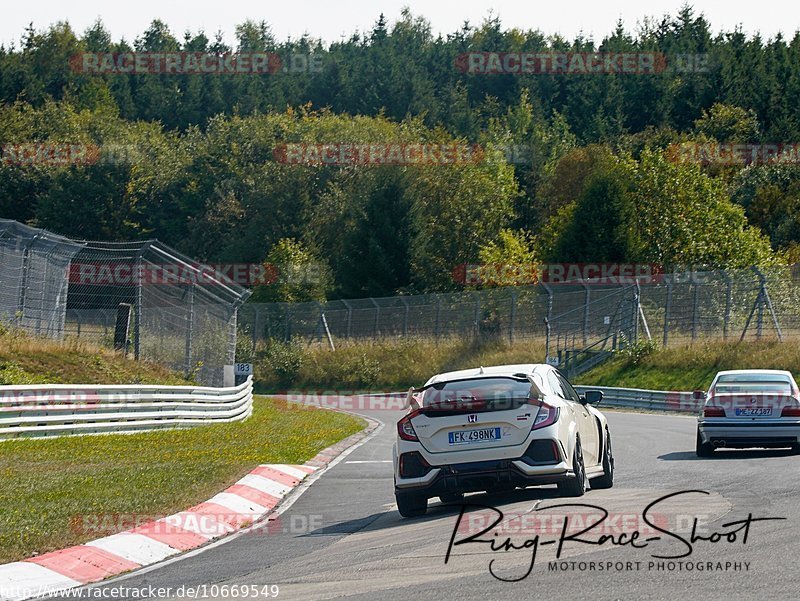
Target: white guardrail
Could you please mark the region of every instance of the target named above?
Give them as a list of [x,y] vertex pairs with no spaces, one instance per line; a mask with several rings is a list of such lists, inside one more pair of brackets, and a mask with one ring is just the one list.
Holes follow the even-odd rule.
[[603,392],[604,396],[600,407],[605,406],[673,412],[684,412],[697,413],[702,407],[704,400],[695,400],[693,392],[663,391],[634,389],[594,386],[573,386],[580,395],[589,390],[599,390]]
[[20,438],[106,433],[128,433],[151,430],[178,428],[246,420],[252,414],[253,396],[252,375],[246,382],[236,387],[218,388],[191,386],[127,385],[38,385],[0,386],[0,440]]

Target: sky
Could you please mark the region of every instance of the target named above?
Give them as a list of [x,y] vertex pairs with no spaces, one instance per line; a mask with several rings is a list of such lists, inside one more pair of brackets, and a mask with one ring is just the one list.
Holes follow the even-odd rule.
[[[308,33],[327,42],[336,41],[357,31],[368,31],[383,12],[391,23],[398,18],[404,5],[429,20],[435,33],[450,33],[460,28],[465,20],[477,25],[492,11],[500,18],[505,27],[542,30],[545,34],[560,34],[570,40],[580,33],[599,41],[612,30],[620,17],[630,32],[644,16],[660,17],[667,14],[675,15],[685,0],[633,0],[565,2],[561,0],[495,0],[491,3],[480,0],[312,0],[278,1],[272,0],[194,1],[144,0],[107,2],[79,0],[34,0],[30,2],[0,0],[0,44],[18,43],[26,27],[32,22],[38,30],[60,20],[68,20],[76,32],[81,33],[97,19],[101,19],[116,41],[123,37],[130,43],[145,30],[155,17],[165,21],[180,40],[187,29],[193,32],[203,30],[210,37],[221,30],[227,43],[233,44],[235,26],[248,19],[268,22],[278,40]],[[800,26],[800,1],[772,3],[736,0],[699,0],[691,3],[697,13],[705,14],[715,32],[731,30],[739,24],[749,35],[759,31],[763,37],[772,37],[779,32],[790,38]]]

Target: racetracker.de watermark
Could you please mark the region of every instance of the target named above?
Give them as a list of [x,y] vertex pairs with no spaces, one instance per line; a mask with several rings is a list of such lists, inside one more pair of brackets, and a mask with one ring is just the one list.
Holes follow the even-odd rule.
[[70,65],[73,71],[88,75],[143,75],[147,74],[166,75],[259,75],[319,73],[324,70],[324,56],[319,54],[307,54],[291,53],[283,55],[271,52],[229,53],[183,52],[123,52],[121,53],[84,53],[73,55],[70,59]]
[[291,165],[375,166],[384,165],[445,165],[476,164],[486,161],[487,153],[483,146],[452,143],[441,144],[407,143],[356,143],[336,142],[316,144],[293,143],[277,145],[272,154],[276,162]]
[[526,263],[522,264],[488,263],[486,264],[462,264],[453,269],[452,274],[453,280],[461,285],[506,286],[533,285],[538,283],[557,284],[583,283],[589,285],[619,285],[659,283],[663,281],[666,270],[664,266],[655,264],[617,263],[562,263],[544,264]]
[[353,411],[399,411],[404,410],[408,407],[407,392],[385,391],[343,390],[292,390],[286,392],[283,396],[290,407],[305,409],[320,408]]
[[148,600],[163,599],[197,600],[202,599],[270,599],[280,596],[280,586],[264,584],[202,584],[195,586],[183,585],[176,587],[157,587],[152,585],[137,587],[122,585],[74,588],[60,587],[44,584],[38,585],[2,585],[0,587],[0,599],[59,598],[121,600],[144,599]]
[[644,52],[617,53],[613,52],[471,52],[461,54],[456,58],[455,65],[457,70],[465,74],[484,75],[605,75],[612,74],[653,75],[661,73],[705,73],[709,71],[708,54],[683,54],[667,55],[662,53]]
[[189,532],[211,539],[230,533],[235,528],[251,526],[245,534],[252,535],[305,535],[324,528],[324,516],[320,514],[286,513],[261,521],[264,517],[262,513],[245,514],[234,512],[202,512],[189,511],[169,516],[131,513],[112,513],[88,514],[73,516],[70,520],[70,529],[77,535],[84,536],[103,537],[130,531],[162,539],[184,535]]
[[235,283],[246,287],[265,286],[281,283],[296,285],[312,285],[321,282],[326,270],[322,264],[312,262],[300,265],[279,265],[250,263],[197,265],[185,264],[163,264],[128,262],[89,262],[71,263],[69,271],[69,284],[91,286],[188,285],[211,286]]
[[696,163],[703,165],[738,166],[757,165],[773,163],[800,163],[800,144],[796,143],[722,143],[712,142],[706,143],[692,142],[671,145],[667,150],[667,154],[678,161]]
[[73,70],[80,73],[97,75],[118,74],[201,75],[259,74],[273,74],[281,68],[279,55],[272,53],[215,54],[198,52],[163,52],[149,53],[126,52],[122,53],[85,53],[73,56],[69,61]]
[[99,146],[75,143],[25,142],[23,143],[3,144],[0,148],[0,163],[5,165],[24,166],[54,166],[87,165],[97,163],[100,157],[100,150]]

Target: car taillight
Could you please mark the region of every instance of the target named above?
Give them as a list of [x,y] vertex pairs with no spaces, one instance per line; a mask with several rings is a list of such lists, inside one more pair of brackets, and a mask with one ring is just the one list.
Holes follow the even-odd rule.
[[538,411],[534,420],[531,430],[539,429],[550,426],[557,421],[559,414],[559,408],[551,406],[543,402],[536,404]]
[[705,406],[703,412],[704,417],[724,417],[726,416],[724,408],[720,407],[710,406]]
[[800,407],[786,406],[788,407],[784,407],[781,413],[781,417],[800,417]]
[[411,421],[415,417],[421,413],[418,409],[410,413],[397,422],[398,435],[402,440],[411,441],[419,441]]

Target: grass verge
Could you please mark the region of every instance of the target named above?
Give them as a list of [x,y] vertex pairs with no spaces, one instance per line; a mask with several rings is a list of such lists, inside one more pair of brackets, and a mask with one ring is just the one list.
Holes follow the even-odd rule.
[[[511,343],[499,340],[478,343],[454,339],[431,340],[421,339],[385,339],[376,341],[338,342],[335,353],[326,346],[316,345],[274,343],[255,352],[256,384],[260,390],[381,390],[402,391],[413,385],[422,385],[432,374],[484,365],[543,362],[545,354],[544,340],[528,340]],[[725,369],[758,368],[788,369],[800,380],[800,347],[795,340],[782,343],[771,341],[724,342],[720,340],[708,340],[661,350],[654,345],[638,345],[614,359],[574,379],[577,384],[669,390],[690,390],[708,387],[716,372]]]
[[160,365],[145,361],[135,361],[131,358],[125,358],[121,354],[74,339],[62,342],[28,336],[19,331],[0,328],[0,385],[53,384],[147,384],[184,385],[188,382],[181,376]]
[[[111,531],[87,532],[77,525],[84,523],[83,516],[164,516],[183,510],[213,496],[261,463],[303,463],[321,450],[359,431],[364,425],[362,420],[348,415],[322,410],[293,407],[279,401],[257,397],[253,415],[247,422],[129,435],[109,435],[37,440],[6,441],[0,446],[0,564],[109,535]],[[112,520],[100,521],[104,525]]]
[[664,390],[690,391],[696,389],[706,390],[718,371],[732,369],[784,369],[794,373],[796,380],[800,374],[800,347],[793,341],[781,343],[776,341],[754,342],[743,342],[701,341],[692,345],[656,350],[640,356],[622,356],[599,366],[576,379],[582,385],[591,385]]
[[255,385],[259,391],[302,390],[349,390],[362,389],[391,391],[404,390],[413,385],[421,385],[435,373],[488,365],[541,362],[544,357],[544,341],[522,341],[511,344],[505,341],[491,340],[480,343],[458,339],[433,340],[408,338],[353,342],[337,342],[336,351],[332,351],[326,346],[318,345],[308,346],[302,343],[274,343],[255,352]]

